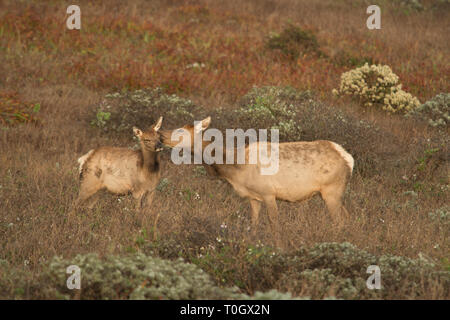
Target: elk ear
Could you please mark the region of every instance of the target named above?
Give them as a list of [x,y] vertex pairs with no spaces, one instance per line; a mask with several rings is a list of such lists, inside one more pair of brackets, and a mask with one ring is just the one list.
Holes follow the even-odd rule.
[[198,133],[202,131],[203,131],[209,127],[211,121],[211,117],[208,117],[199,122],[195,125],[195,132]]
[[208,128],[210,124],[211,120],[211,117],[209,116],[203,120],[202,121],[202,130],[204,130]]
[[137,127],[133,127],[133,131],[134,135],[140,138],[142,136],[143,132],[139,129]]
[[162,123],[163,117],[161,116],[155,125],[154,125],[153,129],[156,133],[160,128]]

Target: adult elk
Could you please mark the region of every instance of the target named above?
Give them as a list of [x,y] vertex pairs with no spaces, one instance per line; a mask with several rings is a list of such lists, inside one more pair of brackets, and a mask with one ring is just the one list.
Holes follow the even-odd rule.
[[[279,229],[277,199],[293,202],[305,200],[318,193],[322,196],[333,219],[339,224],[342,213],[347,212],[342,203],[343,194],[352,172],[354,164],[354,158],[339,145],[334,142],[323,140],[308,142],[287,142],[278,144],[279,156],[279,164],[278,171],[272,175],[261,175],[261,164],[259,158],[256,164],[217,164],[206,165],[207,171],[227,180],[241,197],[249,198],[252,218],[252,233],[256,231],[257,224],[262,202],[267,205],[270,221],[278,235]],[[194,155],[194,134],[202,134],[209,126],[211,120],[209,116],[195,126],[189,125],[173,130],[162,130],[161,135],[163,144],[173,147],[185,148],[191,146],[190,152]],[[254,145],[250,144],[245,147],[245,158],[249,159],[249,152]],[[211,142],[202,140],[202,152]],[[256,149],[263,147],[260,142],[252,142],[257,144]],[[176,133],[179,139],[174,141],[172,133]],[[226,156],[227,149],[223,147],[223,155]],[[271,149],[268,141],[264,148]]]

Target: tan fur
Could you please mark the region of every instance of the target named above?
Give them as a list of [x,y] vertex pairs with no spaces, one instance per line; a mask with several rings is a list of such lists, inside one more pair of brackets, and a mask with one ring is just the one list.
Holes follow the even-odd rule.
[[[158,155],[160,141],[159,140],[160,136],[158,130],[161,124],[162,118],[160,118],[159,122],[145,133],[134,127],[134,132],[140,141],[141,149],[136,151],[125,148],[109,147],[101,147],[97,149],[91,150],[86,154],[78,159],[80,166],[80,176],[81,184],[77,204],[81,204],[102,189],[106,189],[110,192],[116,194],[124,194],[131,192],[136,201],[139,208],[144,207],[143,198],[146,198],[146,206],[150,206],[154,196],[154,191],[160,179],[159,154]],[[95,201],[91,203],[92,207]]]
[[91,149],[89,152],[78,159],[79,167],[79,172],[81,176],[83,166],[86,161],[90,156],[93,153],[94,149]]
[[[227,180],[240,196],[250,199],[252,211],[253,232],[255,232],[262,201],[266,204],[271,222],[276,230],[278,230],[278,212],[276,199],[294,202],[306,200],[316,194],[320,193],[333,217],[337,218],[346,211],[342,204],[342,198],[352,170],[354,161],[352,156],[345,151],[342,147],[330,141],[319,140],[310,142],[293,142],[279,143],[279,171],[273,175],[261,175],[260,170],[260,164],[215,164],[210,166],[208,173],[213,173]],[[174,147],[178,142],[171,141],[171,131],[164,131],[162,135],[162,143]],[[182,128],[193,136],[194,127],[186,126]],[[209,124],[208,118],[204,120],[203,131]],[[250,146],[246,146],[246,158],[247,160]],[[258,149],[260,142],[256,142]]]

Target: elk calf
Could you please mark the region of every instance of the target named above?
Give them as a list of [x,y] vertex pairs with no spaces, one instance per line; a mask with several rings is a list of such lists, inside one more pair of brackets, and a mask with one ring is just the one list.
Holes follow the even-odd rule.
[[[131,192],[137,202],[137,206],[140,210],[145,206],[150,206],[153,200],[155,190],[160,178],[160,164],[159,153],[162,149],[162,145],[160,141],[160,135],[158,131],[161,127],[162,117],[160,117],[156,124],[152,126],[149,130],[144,132],[134,126],[133,130],[134,134],[139,140],[141,149],[136,151],[125,148],[109,147],[101,147],[90,151],[78,159],[81,185],[79,194],[76,204],[78,205],[84,202],[99,191],[101,189],[105,188],[110,192],[116,194],[124,194]],[[90,207],[94,206],[95,200],[91,203]]]

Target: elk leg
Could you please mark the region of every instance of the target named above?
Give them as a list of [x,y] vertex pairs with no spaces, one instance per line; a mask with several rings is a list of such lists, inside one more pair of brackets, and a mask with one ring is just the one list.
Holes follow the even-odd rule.
[[218,174],[214,167],[210,165],[204,164],[203,165],[203,166],[208,175],[213,176],[218,176]]
[[140,198],[136,198],[136,209],[140,211],[143,207],[142,202],[142,198],[144,197],[138,197]]
[[261,204],[263,204],[259,201],[254,199],[250,199],[251,210],[252,230],[251,232],[253,236],[254,234],[255,236],[256,232],[258,223],[259,213],[261,208]]
[[341,226],[343,221],[343,216],[346,211],[342,204],[343,188],[334,186],[329,186],[321,191],[322,198],[323,198],[331,215],[333,222],[339,226]]
[[[155,190],[153,190],[146,193],[146,208],[150,209],[152,205],[154,198],[155,194]],[[157,213],[153,212],[152,216],[154,216],[153,231],[154,229],[153,236],[153,240],[156,240],[157,234],[157,225],[159,218],[159,212]]]
[[160,215],[159,211],[158,213],[155,214],[155,219],[153,225],[153,240],[156,241],[157,239],[158,231],[157,226]]
[[145,193],[143,192],[134,190],[133,192],[132,190],[132,195],[136,202],[136,207],[139,211],[140,210],[143,208],[143,200],[145,196]]
[[145,194],[140,194],[133,192],[132,195],[135,200],[136,204],[135,207],[137,212],[136,223],[138,223],[139,226],[142,226],[144,222],[143,202]]
[[[101,189],[101,185],[97,178],[93,178],[87,177],[82,181],[79,194],[77,199],[75,203],[76,206],[80,206],[82,204],[95,194]],[[93,204],[91,202],[90,207],[92,208]],[[97,199],[94,199],[94,205],[96,200]]]
[[155,190],[151,190],[153,191],[149,191],[144,195],[145,199],[145,206],[149,208],[150,208],[153,202],[153,201],[155,194]]
[[275,241],[277,246],[280,246],[281,242],[280,241],[280,236],[279,221],[278,210],[275,196],[269,196],[264,198],[264,200],[265,204],[266,204],[270,222],[274,231],[275,235]]
[[345,219],[347,220],[350,216],[348,211],[347,210],[344,205],[341,205],[341,213],[344,218]]
[[89,198],[87,207],[90,209],[92,209],[97,201],[99,197],[99,193],[96,192],[96,193]]
[[133,193],[133,197],[136,199],[137,203],[137,208],[141,210],[142,209],[150,207],[153,201],[154,195],[154,191],[143,191],[145,192]]
[[[145,211],[150,210],[152,204],[154,199],[155,194],[155,190],[151,190],[153,191],[147,191],[143,196],[141,200],[141,207],[147,210],[142,210]],[[157,240],[157,225],[159,218],[159,213],[155,214],[153,212],[152,216],[154,216],[153,231],[153,240]]]

